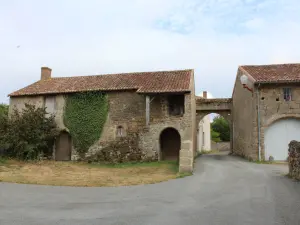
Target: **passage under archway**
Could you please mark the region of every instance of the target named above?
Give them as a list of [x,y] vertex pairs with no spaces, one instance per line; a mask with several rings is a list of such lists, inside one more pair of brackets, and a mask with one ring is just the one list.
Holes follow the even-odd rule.
[[60,161],[66,161],[71,160],[71,137],[68,132],[62,131],[56,140],[55,158],[55,160]]
[[231,147],[231,142],[232,138],[231,131],[230,113],[226,112],[222,113],[223,114],[202,112],[199,116],[197,122],[200,121],[197,125],[197,149],[199,152],[212,151],[230,151]]
[[163,130],[160,136],[160,142],[161,156],[162,160],[179,160],[179,154],[181,146],[181,138],[179,133],[176,129],[172,128],[165,128],[167,129]]

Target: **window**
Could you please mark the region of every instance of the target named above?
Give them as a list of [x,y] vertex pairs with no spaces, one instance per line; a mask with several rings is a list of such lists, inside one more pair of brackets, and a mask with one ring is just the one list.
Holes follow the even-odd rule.
[[291,88],[283,88],[284,100],[287,101],[291,101],[292,99],[292,93]]
[[184,95],[173,95],[168,97],[169,110],[169,114],[172,115],[181,115],[181,117],[184,113]]
[[46,111],[48,114],[49,117],[50,115],[55,113],[56,109],[56,100],[55,96],[46,96],[45,99],[45,104],[44,106],[46,107]]
[[124,128],[122,126],[118,126],[117,129],[117,137],[124,137],[125,136],[124,132]]
[[205,146],[205,132],[203,132],[203,146]]

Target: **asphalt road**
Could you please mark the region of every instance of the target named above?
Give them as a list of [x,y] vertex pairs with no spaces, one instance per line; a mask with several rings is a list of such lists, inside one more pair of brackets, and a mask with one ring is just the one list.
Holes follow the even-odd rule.
[[7,225],[120,225],[225,225],[274,225],[279,224],[300,225],[300,183],[295,182],[283,176],[287,171],[287,167],[280,165],[261,165],[250,163],[234,157],[217,155],[219,156],[203,156],[197,159],[195,174],[192,176],[151,185],[113,188],[82,188],[37,186],[0,183],[0,225]]

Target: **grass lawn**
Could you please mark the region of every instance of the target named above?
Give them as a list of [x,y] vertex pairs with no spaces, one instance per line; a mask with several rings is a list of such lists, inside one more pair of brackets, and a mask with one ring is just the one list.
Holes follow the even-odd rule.
[[203,151],[200,153],[205,154],[216,154],[221,152],[218,150],[210,150],[208,151]]
[[275,165],[273,164],[280,165],[288,165],[288,162],[286,161],[260,161],[256,160],[258,161],[251,161],[257,164],[272,164]]
[[176,178],[180,178],[186,176],[191,175],[190,173],[182,174],[178,173],[178,166],[176,162],[168,161],[145,163],[127,163],[115,165],[99,164],[93,164],[74,162],[41,161],[35,162],[23,162],[12,160],[5,160],[0,158],[0,182],[7,182],[33,184],[65,186],[121,186],[156,183]]

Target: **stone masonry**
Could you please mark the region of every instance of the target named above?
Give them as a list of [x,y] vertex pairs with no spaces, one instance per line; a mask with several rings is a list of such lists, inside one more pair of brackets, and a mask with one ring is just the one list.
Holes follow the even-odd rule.
[[[133,149],[142,151],[142,155],[153,160],[161,160],[161,148],[160,137],[162,132],[167,128],[173,128],[179,133],[180,137],[179,166],[181,172],[191,172],[193,169],[193,162],[196,145],[195,141],[196,135],[196,130],[195,122],[196,118],[193,71],[191,69],[191,75],[189,79],[189,91],[175,93],[139,93],[135,90],[127,89],[129,90],[101,91],[108,95],[108,101],[109,107],[107,119],[104,125],[101,137],[90,148],[84,157],[90,157],[103,149],[107,149],[112,143],[115,149],[119,140],[123,143],[128,143],[128,149]],[[10,97],[10,111],[15,108],[19,110],[23,108],[25,103],[36,105],[38,107],[43,107],[47,106],[47,111],[54,114],[56,122],[60,130],[68,132],[68,128],[64,125],[63,116],[67,93],[60,93],[48,95],[44,94],[40,95],[32,94],[24,96],[21,88],[22,94],[15,94]],[[169,98],[173,96],[182,96],[184,100],[183,107],[185,112],[180,115],[171,115],[169,112]],[[51,78],[51,69],[46,68],[42,68],[41,82],[57,82]],[[150,98],[150,120],[148,126],[146,122],[146,98],[147,94]],[[72,145],[71,160],[77,160],[81,158]],[[122,129],[122,138],[118,137],[117,132]],[[125,79],[130,75],[123,75]],[[53,158],[55,158],[55,151],[53,151]],[[184,71],[181,73],[188,73]],[[139,79],[138,77],[133,79]]]
[[[265,160],[265,150],[264,141],[265,133],[269,126],[279,120],[287,118],[300,118],[300,89],[295,77],[298,73],[299,68],[298,64],[281,64],[279,65],[243,66],[239,67],[237,74],[232,97],[232,110],[233,132],[233,153],[242,156],[251,160],[259,160],[259,148],[261,151],[260,159]],[[291,101],[287,101],[284,99],[283,90],[286,86],[292,89],[292,97]],[[247,75],[249,80],[248,84],[250,89],[244,88],[240,80],[242,75]]]
[[[286,118],[300,118],[300,87],[297,85],[289,85],[289,87],[292,87],[292,97],[293,95],[292,101],[285,101],[283,98],[283,87],[286,87],[286,85],[281,84],[273,85],[267,84],[260,86],[260,100],[259,98],[261,121],[261,149],[262,159],[266,158],[265,157],[264,153],[265,148],[264,143],[264,135],[266,130],[270,125],[279,120]],[[254,132],[255,136],[257,135],[257,132]]]

